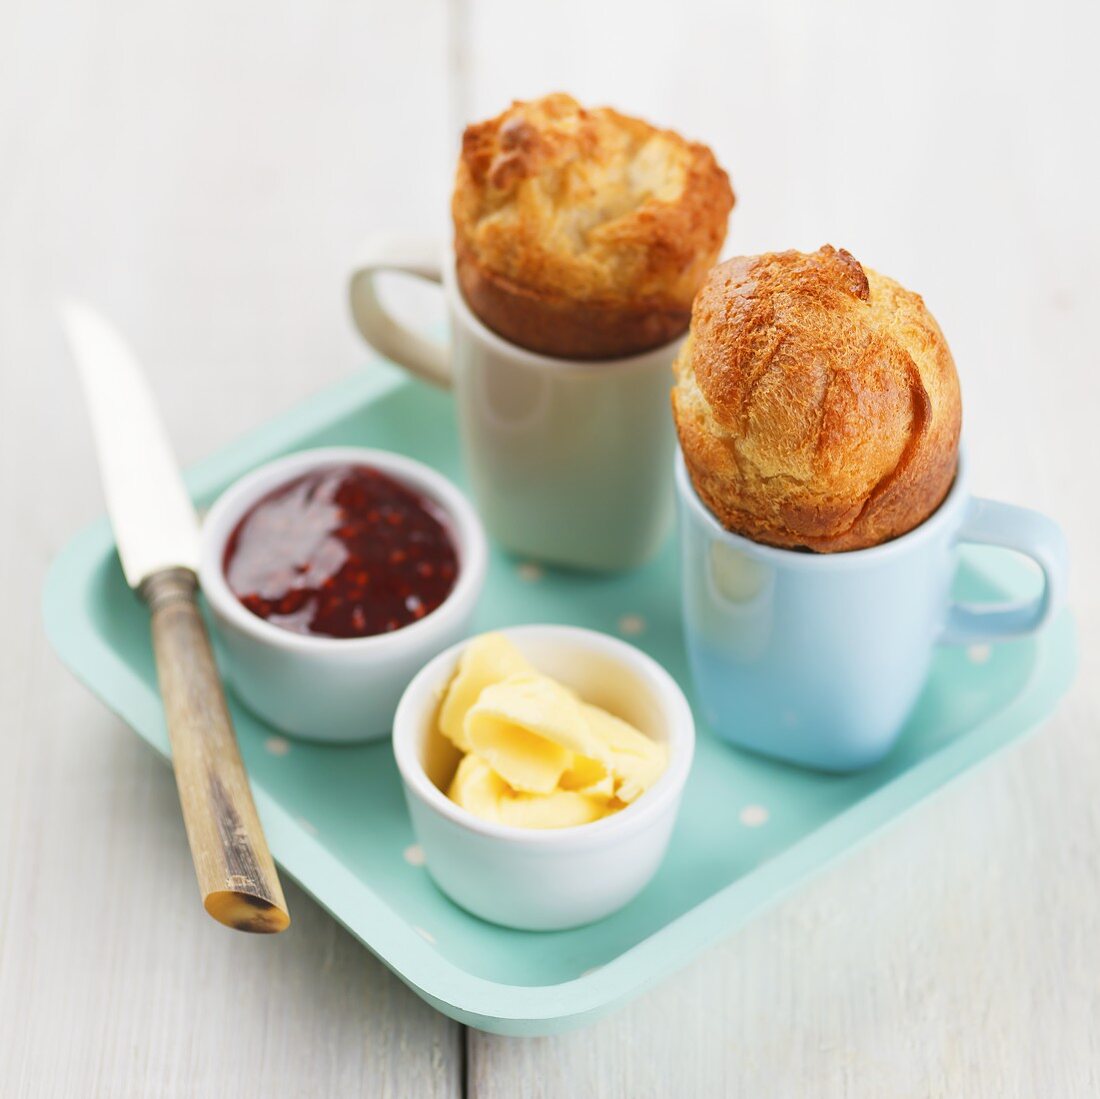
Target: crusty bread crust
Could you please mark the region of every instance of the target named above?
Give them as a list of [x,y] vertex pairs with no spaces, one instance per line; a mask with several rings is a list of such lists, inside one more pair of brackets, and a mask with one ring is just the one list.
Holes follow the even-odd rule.
[[580,359],[614,358],[640,353],[675,339],[689,326],[692,299],[721,248],[734,199],[728,178],[707,147],[606,108],[586,110],[568,95],[555,94],[527,103],[518,102],[494,119],[466,128],[452,203],[458,283],[470,307],[489,327],[516,344],[549,355]]
[[946,340],[921,298],[892,280],[862,267],[849,253],[826,246],[811,254],[790,252],[732,259],[712,269],[694,303],[690,335],[677,359],[673,411],[687,467],[700,498],[727,529],[768,545],[828,552],[854,550],[880,544],[918,526],[936,510],[948,492],[956,472],[961,421],[961,400],[956,369]]

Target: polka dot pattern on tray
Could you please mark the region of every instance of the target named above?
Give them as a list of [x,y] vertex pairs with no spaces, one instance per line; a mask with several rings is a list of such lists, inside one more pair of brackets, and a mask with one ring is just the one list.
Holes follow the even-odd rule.
[[760,805],[752,804],[744,807],[739,814],[739,818],[744,825],[748,827],[757,827],[761,826],[767,822],[770,814],[766,808]]

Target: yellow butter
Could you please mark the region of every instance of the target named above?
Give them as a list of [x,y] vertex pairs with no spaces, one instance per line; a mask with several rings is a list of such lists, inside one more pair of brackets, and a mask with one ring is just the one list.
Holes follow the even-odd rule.
[[609,797],[614,793],[614,779],[605,762],[581,755],[574,755],[568,767],[563,773],[558,783],[562,789],[596,793]]
[[600,708],[584,704],[583,711],[593,733],[604,745],[609,755],[608,770],[615,778],[615,797],[626,803],[632,802],[653,785],[663,772],[667,763],[667,753],[665,747],[647,737],[626,722]]
[[519,827],[556,828],[585,824],[619,811],[654,785],[667,764],[667,750],[615,715],[581,701],[573,691],[535,670],[504,636],[490,633],[472,641],[463,654],[457,672],[442,701],[439,714],[440,731],[465,754],[447,791],[450,799],[483,819]]
[[572,693],[551,678],[534,673],[521,673],[484,688],[477,701],[468,711],[464,726],[464,737],[470,751],[481,757],[516,791],[544,794],[550,793],[577,756],[587,759],[597,759],[607,755],[604,746],[593,734],[579,702]]
[[448,796],[458,804],[480,818],[492,821],[499,821],[499,802],[508,790],[507,784],[491,768],[475,755],[466,755],[460,762],[448,791]]
[[516,792],[479,757],[471,754],[463,757],[447,795],[462,807],[482,819],[515,827],[540,828],[560,828],[589,823],[602,817],[610,811],[608,798],[574,791],[557,790],[545,795]]
[[465,752],[471,750],[463,731],[466,715],[486,687],[499,682],[514,674],[533,671],[530,665],[514,646],[501,634],[491,633],[474,638],[466,647],[459,662],[457,671],[443,699],[439,714],[439,730],[460,749]]
[[593,822],[607,815],[612,811],[606,798],[591,796],[576,791],[556,790],[547,795],[512,793],[502,801],[500,809],[500,822],[515,827],[538,828],[559,828],[576,826]]

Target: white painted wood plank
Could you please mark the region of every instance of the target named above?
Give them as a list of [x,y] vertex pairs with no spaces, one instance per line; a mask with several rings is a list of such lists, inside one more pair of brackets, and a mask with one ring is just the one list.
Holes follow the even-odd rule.
[[428,1008],[289,881],[286,886],[295,925],[284,937],[257,939],[228,933],[201,912],[170,771],[68,675],[48,650],[39,623],[38,597],[47,561],[76,529],[102,510],[89,432],[52,309],[61,292],[88,295],[130,335],[149,370],[182,459],[192,461],[362,363],[365,354],[344,312],[344,278],[360,236],[444,202],[448,106],[444,79],[445,29],[438,4],[289,6],[197,4],[171,9],[114,0],[92,6],[61,2],[0,8],[0,582],[4,604],[0,651],[3,763],[0,767],[0,1094],[7,1096],[455,1096],[461,1091],[462,1029]]
[[294,884],[284,880],[294,925],[279,938],[250,937],[223,932],[200,908],[170,770],[130,732],[108,715],[46,654],[43,640],[36,636],[22,689],[36,693],[12,732],[29,733],[4,784],[5,828],[3,851],[5,906],[0,978],[0,1091],[9,1096],[122,1096],[417,1095],[448,1097],[460,1094],[461,1030],[423,1004]]
[[1100,829],[1094,785],[1100,759],[1095,733],[1100,717],[1095,697],[1079,688],[1060,716],[1032,741],[951,787],[845,862],[624,1010],[586,1030],[546,1039],[502,1039],[469,1032],[470,1095],[655,1099],[669,1095],[801,1097],[957,1096],[1026,1099],[1039,1095],[1086,1097],[1097,1093],[1100,1056],[1097,928],[1097,839]]
[[570,0],[542,19],[500,0],[476,0],[472,15],[470,111],[487,116],[510,100],[559,88],[675,126],[714,145],[738,192],[727,253],[838,244],[924,293],[952,343],[963,379],[967,444],[974,491],[1049,510],[1064,523],[1076,554],[1072,601],[1083,627],[1083,666],[1070,700],[1037,738],[955,785],[847,862],[630,1007],[590,1029],[550,1039],[512,1040],[469,1034],[470,1090],[479,1099],[510,1096],[975,1096],[1094,1095],[1099,1089],[1100,888],[1097,726],[1100,722],[1100,588],[1088,558],[1100,535],[1095,479],[1100,466],[1093,312],[1100,293],[1097,142],[1087,138],[1100,88],[1091,54],[1097,11],[1072,3],[988,10],[939,1],[917,7],[789,0],[769,5],[596,5]]
[[[193,886],[168,771],[72,682],[47,653],[37,625],[37,592],[47,557],[100,506],[87,431],[50,309],[58,291],[86,292],[122,323],[149,364],[183,459],[197,458],[362,361],[344,312],[342,277],[361,233],[434,223],[447,203],[455,118],[494,112],[509,98],[559,87],[670,123],[715,144],[739,191],[729,250],[836,243],[920,289],[944,324],[963,372],[975,488],[1053,511],[1078,549],[1073,601],[1085,626],[1084,665],[1071,702],[1041,736],[912,815],[889,835],[620,1015],[582,1033],[542,1042],[470,1038],[470,1075],[474,1094],[1083,1095],[1098,1091],[1095,972],[1100,971],[1096,775],[1098,587],[1082,552],[1100,536],[1092,475],[1099,468],[1091,313],[1098,287],[1097,169],[1092,131],[1094,9],[1069,3],[985,14],[941,1],[918,8],[785,1],[767,7],[558,4],[551,14],[494,0],[471,5],[463,103],[447,105],[440,75],[446,50],[441,5],[194,6],[181,16],[115,0],[92,8],[60,2],[3,9],[0,60],[0,494],[9,538],[0,547],[0,587],[8,596],[0,659],[6,765],[0,768],[0,1089],[6,1094],[456,1094],[458,1030],[423,1007],[295,889],[290,937],[242,944],[187,906]],[[130,867],[156,865],[156,888],[134,893]]]

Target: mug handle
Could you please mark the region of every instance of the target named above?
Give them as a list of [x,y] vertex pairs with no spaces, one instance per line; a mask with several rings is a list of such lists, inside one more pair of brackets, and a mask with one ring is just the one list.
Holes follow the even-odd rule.
[[952,603],[940,643],[954,645],[1003,640],[1031,634],[1045,626],[1064,601],[1068,578],[1068,547],[1063,531],[1057,523],[1043,514],[1026,508],[981,498],[973,498],[956,541],[1005,548],[1024,554],[1038,564],[1043,574],[1043,591],[1031,599],[992,605]]
[[349,290],[352,315],[361,334],[378,352],[426,382],[447,389],[453,384],[449,350],[446,344],[424,337],[401,322],[385,307],[378,294],[377,277],[380,273],[393,272],[409,274],[437,284],[443,283],[440,259],[442,248],[438,240],[395,236],[378,236],[367,241],[363,259],[351,276]]

